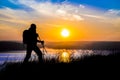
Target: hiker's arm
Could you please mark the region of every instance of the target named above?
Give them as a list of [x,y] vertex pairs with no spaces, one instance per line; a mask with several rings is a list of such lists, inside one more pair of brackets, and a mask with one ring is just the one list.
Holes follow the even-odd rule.
[[38,34],[37,33],[37,37],[40,39],[36,41],[39,42],[42,44],[44,44],[44,41],[41,40]]

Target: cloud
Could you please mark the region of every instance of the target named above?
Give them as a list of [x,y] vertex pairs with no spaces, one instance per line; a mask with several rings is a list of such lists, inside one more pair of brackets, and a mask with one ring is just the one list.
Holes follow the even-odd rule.
[[82,15],[90,18],[103,19],[101,20],[105,19],[105,17],[96,15],[84,14]]
[[[120,16],[120,10],[109,9],[108,11],[104,11],[97,9],[93,8],[95,9],[88,7],[90,6],[83,5],[81,4],[77,5],[73,5],[69,3],[67,3],[68,1],[66,0],[61,3],[53,3],[48,0],[43,0],[38,2],[37,0],[8,0],[10,1],[14,4],[21,6],[19,5],[21,5],[25,6],[32,9],[30,11],[28,11],[27,8],[23,9],[14,9],[6,7],[2,8],[0,8],[0,20],[5,21],[13,22],[16,23],[20,23],[24,24],[28,22],[28,23],[33,22],[40,22],[38,23],[47,22],[53,20],[58,20],[60,19],[68,21],[79,21],[77,22],[85,20],[90,21],[99,21],[104,22],[111,23],[112,19],[114,19],[115,22],[119,22],[118,20],[120,19],[118,19]],[[111,18],[111,21],[110,20]]]
[[36,19],[40,17],[40,15],[36,15],[38,14],[31,11],[30,12],[22,10],[16,10],[6,7],[2,9],[0,9],[0,18],[1,16],[0,20],[5,21],[13,22],[16,23],[16,22],[21,23],[30,22],[36,20],[38,20]]
[[80,3],[79,7],[84,8],[85,8],[85,6],[81,4]]
[[44,18],[44,20],[51,19],[61,19],[71,21],[80,21],[90,19],[90,20],[92,19],[101,20],[105,20],[111,16],[113,13],[116,17],[120,12],[120,11],[115,10],[111,9],[106,12],[101,12],[103,11],[93,9],[88,7],[88,6],[80,4],[81,5],[73,5],[69,3],[67,3],[67,0],[63,1],[61,4],[57,3],[52,3],[49,1],[45,1],[39,2],[36,0],[35,0],[8,0],[15,4],[20,4],[28,7],[29,8],[31,8],[31,11],[27,11],[27,9],[26,10],[22,9],[17,10],[8,8],[7,7],[2,9],[0,9],[0,15],[2,15],[2,18],[9,17],[11,17],[13,19],[24,20],[29,22],[32,21],[36,21],[41,19],[39,18]]
[[[80,4],[78,5],[74,5],[70,3],[66,2],[68,1],[66,0],[61,3],[51,3],[53,2],[43,0],[38,2],[38,0],[8,0],[10,1],[14,4],[18,5],[18,6],[22,5],[23,7],[19,9],[15,9],[7,7],[1,8],[0,9],[0,27],[3,26],[7,26],[6,28],[10,30],[14,29],[13,33],[17,28],[16,29],[16,25],[20,24],[23,26],[29,26],[27,25],[36,22],[34,23],[39,23],[41,29],[41,26],[44,26],[48,28],[45,29],[44,34],[46,30],[46,29],[50,29],[48,27],[53,27],[57,27],[57,28],[68,24],[70,26],[74,26],[79,27],[80,25],[81,29],[82,29],[87,32],[86,28],[90,28],[87,30],[89,30],[88,32],[89,34],[91,29],[91,35],[93,35],[92,33],[92,29],[94,30],[100,28],[105,28],[110,31],[112,32],[114,27],[118,27],[113,31],[118,30],[119,32],[120,28],[119,29],[120,21],[120,10],[110,9],[106,11],[101,10],[89,7],[90,6]],[[3,28],[0,28],[2,31],[3,33],[5,30],[3,32]],[[45,27],[42,27],[42,28],[43,29]],[[98,30],[96,33],[99,32]],[[85,26],[85,30],[84,29]],[[18,29],[20,29],[19,27]],[[29,9],[31,10],[28,10]],[[3,24],[5,25],[2,25]],[[112,29],[109,29],[110,28]],[[49,33],[49,30],[48,31]]]
[[[10,1],[14,4],[21,6],[19,5],[21,5],[25,6],[29,8],[31,8],[31,9],[29,12],[26,7],[26,9],[13,9],[6,7],[0,9],[0,18],[1,16],[0,20],[6,20],[12,22],[23,23],[23,24],[27,22],[43,22],[54,19],[58,19],[56,20],[61,19],[69,21],[76,21],[91,20],[106,22],[106,21],[109,22],[109,19],[116,18],[118,18],[120,13],[120,10],[115,10],[111,9],[107,11],[104,12],[100,10],[96,10],[88,7],[88,6],[80,4],[81,5],[73,5],[69,3],[67,3],[67,0],[61,3],[62,4],[56,3],[52,3],[49,1],[38,2],[37,0],[8,0]],[[114,18],[113,16],[114,14]]]
[[112,9],[107,10],[103,15],[106,17],[107,22],[111,23],[112,24],[114,25],[112,26],[119,27],[120,23],[120,10]]
[[120,10],[110,9],[105,13],[108,15],[116,16],[120,16]]
[[[18,1],[22,4],[24,4],[24,5],[29,7],[33,9],[35,9],[33,10],[45,16],[51,17],[60,18],[68,20],[83,20],[81,16],[80,15],[76,14],[75,13],[75,9],[76,7],[72,5],[64,3],[65,4],[54,4],[50,2],[43,2],[39,3],[34,1],[35,0],[29,1],[25,1],[22,0]],[[83,9],[83,6],[79,6],[82,7]],[[79,16],[79,18],[77,17]]]

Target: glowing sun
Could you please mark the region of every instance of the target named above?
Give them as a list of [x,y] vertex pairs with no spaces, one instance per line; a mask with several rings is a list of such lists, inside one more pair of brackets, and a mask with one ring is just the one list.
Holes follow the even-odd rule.
[[61,32],[61,35],[64,37],[68,37],[70,33],[69,32],[67,29],[63,29]]

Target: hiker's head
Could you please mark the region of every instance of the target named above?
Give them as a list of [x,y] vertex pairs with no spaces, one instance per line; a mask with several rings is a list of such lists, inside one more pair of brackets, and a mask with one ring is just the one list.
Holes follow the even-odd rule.
[[30,28],[28,29],[32,31],[36,30],[36,24],[31,24]]
[[36,29],[36,24],[31,24],[30,28],[32,29]]

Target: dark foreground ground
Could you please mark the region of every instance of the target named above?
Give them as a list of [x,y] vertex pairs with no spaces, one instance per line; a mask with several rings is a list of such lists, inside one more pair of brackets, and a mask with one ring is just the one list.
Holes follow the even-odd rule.
[[53,61],[46,62],[42,64],[40,63],[34,62],[30,62],[25,64],[21,63],[8,63],[5,68],[1,70],[0,75],[0,80],[6,80],[4,79],[11,80],[22,80],[26,79],[28,80],[33,78],[33,80],[39,80],[39,79],[43,80],[47,79],[48,80],[50,79],[61,80],[73,78],[73,80],[84,78],[84,79],[88,78],[101,79],[105,77],[109,78],[113,77],[114,80],[117,80],[115,79],[119,78],[120,70],[120,55],[118,52],[117,54],[113,54],[106,56],[102,56],[98,55],[94,56],[87,56],[83,59],[77,60],[75,60],[69,63],[56,63],[53,59]]

